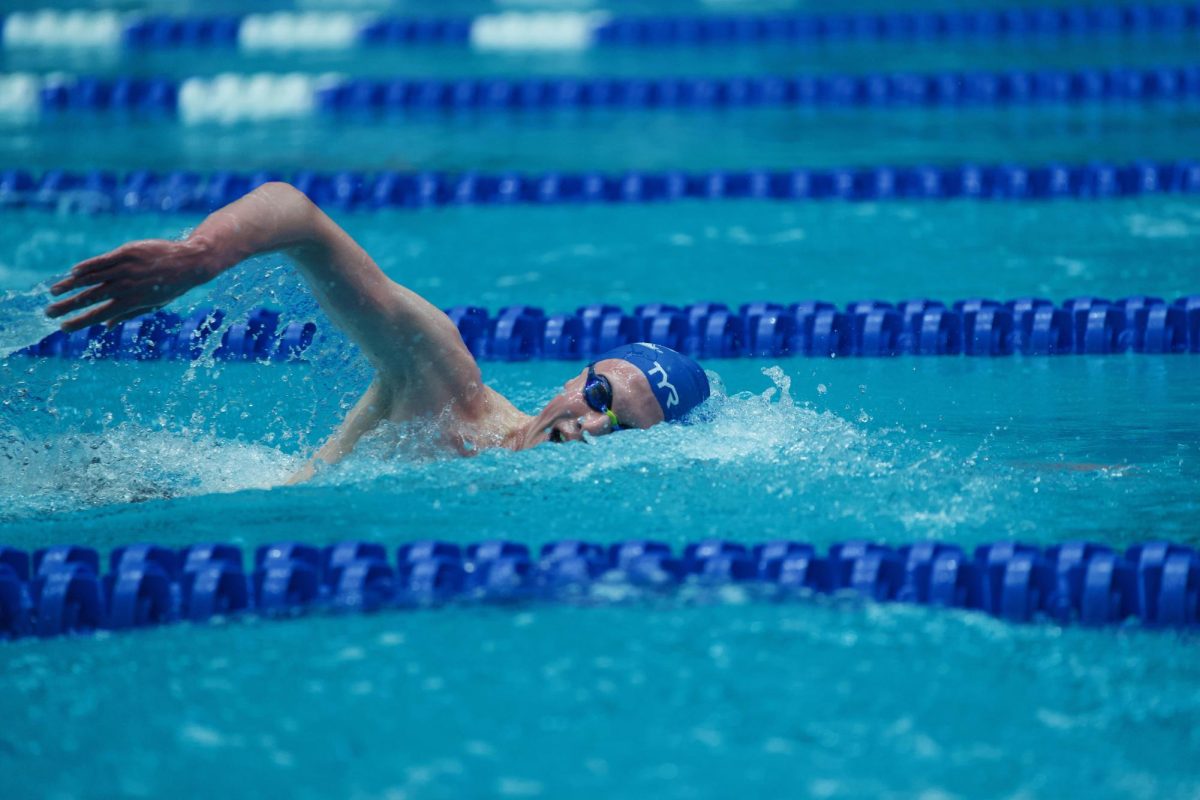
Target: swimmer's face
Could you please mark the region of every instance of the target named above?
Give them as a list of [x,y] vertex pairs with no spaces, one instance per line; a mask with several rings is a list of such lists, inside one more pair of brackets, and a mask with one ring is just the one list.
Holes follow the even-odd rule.
[[[585,367],[580,373],[564,383],[563,388],[539,413],[530,424],[525,432],[523,447],[531,447],[547,442],[583,441],[584,434],[599,436],[612,432],[613,424],[608,415],[589,406],[582,393],[588,374]],[[620,359],[605,359],[593,365],[597,375],[607,378],[612,388],[613,396],[612,409],[623,428],[647,428],[664,420],[663,413],[643,373],[636,367]]]

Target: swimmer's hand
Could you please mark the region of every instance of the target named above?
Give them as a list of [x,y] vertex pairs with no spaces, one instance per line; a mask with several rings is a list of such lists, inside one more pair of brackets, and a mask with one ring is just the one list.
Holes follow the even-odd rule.
[[124,321],[160,308],[195,287],[209,280],[221,271],[213,259],[206,239],[194,237],[186,241],[146,240],[128,243],[108,253],[84,261],[74,266],[68,275],[50,288],[55,297],[83,288],[78,294],[47,306],[46,316],[56,318],[84,309],[89,310],[61,323],[62,331],[70,332],[105,322],[110,328]]

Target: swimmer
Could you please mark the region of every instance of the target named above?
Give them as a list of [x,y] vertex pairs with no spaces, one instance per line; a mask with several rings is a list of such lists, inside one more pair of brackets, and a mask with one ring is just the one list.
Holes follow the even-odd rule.
[[682,419],[709,396],[709,383],[697,362],[666,347],[633,343],[600,356],[563,385],[563,389],[536,415],[527,415],[482,381],[481,371],[449,317],[419,295],[389,279],[361,247],[302,193],[286,183],[268,183],[207,217],[185,241],[139,240],[78,264],[50,290],[55,296],[78,292],[47,307],[46,314],[55,319],[80,311],[60,324],[68,332],[103,322],[111,326],[161,307],[247,259],[264,253],[282,252],[290,257],[330,319],[349,335],[375,369],[374,380],[337,429],[289,483],[303,482],[313,475],[318,463],[335,464],[351,452],[360,438],[383,422],[430,421],[445,449],[465,456],[487,448],[527,449],[548,442],[565,442]]

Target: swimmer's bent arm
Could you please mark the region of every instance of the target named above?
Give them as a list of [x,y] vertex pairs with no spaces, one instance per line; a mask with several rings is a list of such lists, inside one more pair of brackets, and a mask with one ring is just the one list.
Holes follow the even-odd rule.
[[326,313],[352,338],[376,368],[385,387],[412,397],[413,389],[431,406],[441,402],[470,400],[481,386],[480,371],[449,319],[424,298],[389,279],[354,240],[298,190],[284,183],[268,183],[207,217],[185,241],[147,240],[130,243],[78,264],[50,290],[55,296],[83,288],[78,294],[49,306],[46,313],[53,318],[84,309],[89,310],[63,322],[62,329],[71,331],[104,321],[111,325],[156,309],[248,258],[266,252],[283,251],[291,257]]

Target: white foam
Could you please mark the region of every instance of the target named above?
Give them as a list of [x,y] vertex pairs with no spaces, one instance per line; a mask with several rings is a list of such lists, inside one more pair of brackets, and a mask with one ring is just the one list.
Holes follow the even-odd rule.
[[15,73],[0,76],[0,117],[23,120],[27,121],[37,117],[40,111],[40,91],[42,83],[36,76],[26,73]]
[[224,73],[211,78],[188,78],[180,87],[178,106],[180,119],[187,124],[211,122],[232,123],[247,120],[298,118],[311,115],[315,108],[316,93],[321,87],[341,79],[336,76],[316,76],[294,73],[281,75],[264,73],[247,75]]
[[1168,212],[1162,214],[1136,213],[1128,216],[1125,221],[1129,234],[1135,237],[1147,239],[1182,239],[1196,236],[1200,229],[1200,225],[1195,224],[1200,218],[1192,212],[1192,220],[1180,213]]
[[27,291],[12,291],[0,292],[0,359],[5,358],[14,352],[34,343],[58,329],[58,325],[40,312],[50,298],[44,285]]
[[300,457],[286,455],[269,446],[221,439],[211,435],[191,435],[124,423],[100,433],[66,433],[23,448],[11,442],[9,455],[22,458],[22,468],[7,475],[4,493],[5,513],[49,512],[177,497],[271,488],[285,481],[300,465]]
[[498,14],[480,16],[473,21],[470,32],[470,42],[474,48],[484,50],[580,50],[592,47],[595,30],[607,20],[607,15],[602,13],[558,12],[526,13],[505,12]]
[[3,28],[3,44],[5,48],[114,48],[120,46],[128,20],[117,12],[109,11],[66,11],[43,10],[39,11],[13,13],[6,18]]
[[251,14],[244,18],[238,32],[238,46],[244,50],[292,50],[296,49],[315,50],[344,49],[354,47],[364,26],[370,22],[370,17],[339,12],[275,12],[277,13]]
[[556,10],[579,9],[584,9],[593,7],[597,5],[597,0],[494,0],[496,6],[503,8],[528,8],[543,11],[551,10],[552,5]]

